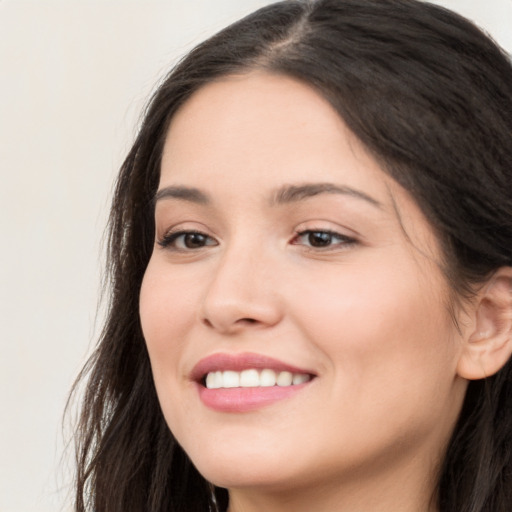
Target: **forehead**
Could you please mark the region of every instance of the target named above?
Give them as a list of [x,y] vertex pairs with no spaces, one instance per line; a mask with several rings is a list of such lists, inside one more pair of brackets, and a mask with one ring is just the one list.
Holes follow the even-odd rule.
[[223,178],[250,181],[257,187],[276,186],[283,182],[349,181],[348,185],[364,187],[368,193],[382,193],[389,179],[328,102],[310,86],[292,78],[260,72],[252,72],[247,74],[224,77],[199,89],[177,112],[170,123],[162,158],[161,183],[187,181],[215,182]]

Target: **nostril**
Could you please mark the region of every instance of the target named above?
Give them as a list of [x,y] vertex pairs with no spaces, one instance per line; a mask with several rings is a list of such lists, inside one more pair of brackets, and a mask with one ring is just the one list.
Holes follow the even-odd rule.
[[207,318],[202,318],[202,324],[209,328],[216,329],[226,330],[230,330],[234,328],[245,326],[256,325],[260,323],[257,319],[252,318],[248,317],[244,317],[235,320],[234,322],[231,322],[227,325],[223,325],[222,322],[216,322],[211,320]]
[[257,323],[257,320],[256,320],[252,318],[243,318],[238,321],[242,323],[247,323],[252,324]]
[[202,324],[209,329],[211,329],[228,334],[231,334],[239,331],[245,329],[261,327],[265,326],[265,322],[263,322],[257,318],[249,317],[242,317],[238,318],[228,317],[223,317],[219,316],[214,318],[210,318],[206,316],[201,319]]

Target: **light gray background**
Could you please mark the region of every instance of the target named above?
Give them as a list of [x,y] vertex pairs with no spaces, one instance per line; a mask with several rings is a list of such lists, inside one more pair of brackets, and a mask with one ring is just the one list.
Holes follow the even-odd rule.
[[[62,434],[62,416],[69,388],[92,346],[101,324],[96,315],[101,264],[100,245],[113,179],[134,135],[140,111],[156,82],[180,56],[201,40],[238,17],[271,2],[262,0],[179,0],[157,1],[0,0],[0,214],[0,305],[2,332],[0,358],[0,512],[43,512],[71,510],[68,494],[73,464],[64,455],[64,443],[69,440],[69,430]],[[441,4],[463,13],[490,32],[500,44],[512,52],[512,0],[438,0]]]

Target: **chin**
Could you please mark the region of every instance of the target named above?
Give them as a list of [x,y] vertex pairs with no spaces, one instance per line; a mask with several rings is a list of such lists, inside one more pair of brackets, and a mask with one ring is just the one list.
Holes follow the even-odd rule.
[[264,463],[260,463],[253,464],[252,462],[244,461],[244,465],[240,464],[236,467],[229,466],[228,464],[201,465],[197,467],[202,476],[208,481],[218,487],[230,489],[253,489],[279,491],[290,487],[289,482],[297,481],[293,473],[283,472],[281,467]]
[[246,443],[244,448],[238,443],[229,443],[228,447],[218,443],[210,443],[216,446],[215,450],[205,450],[201,452],[195,450],[187,451],[194,465],[204,478],[218,487],[231,488],[278,488],[282,486],[286,486],[286,482],[295,478],[300,474],[299,461],[295,460],[296,465],[290,466],[291,455],[276,450],[269,446],[263,447]]

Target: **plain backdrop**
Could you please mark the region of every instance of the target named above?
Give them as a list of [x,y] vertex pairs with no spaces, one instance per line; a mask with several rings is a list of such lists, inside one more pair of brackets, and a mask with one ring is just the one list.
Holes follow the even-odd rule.
[[[101,323],[101,312],[97,314],[102,256],[101,242],[114,176],[135,134],[140,112],[156,82],[194,45],[238,17],[271,2],[260,0],[177,0],[157,1],[0,0],[0,233],[1,237],[0,294],[1,330],[0,349],[0,512],[50,512],[70,510],[69,487],[73,472],[72,464],[64,449],[71,433],[62,427],[63,411],[71,384],[95,342]],[[507,49],[512,51],[512,0],[440,0],[436,1],[473,19]]]

